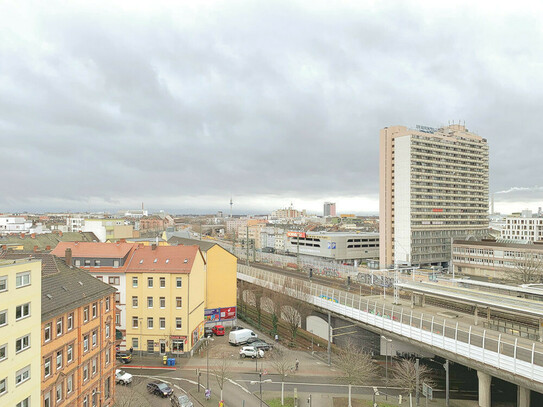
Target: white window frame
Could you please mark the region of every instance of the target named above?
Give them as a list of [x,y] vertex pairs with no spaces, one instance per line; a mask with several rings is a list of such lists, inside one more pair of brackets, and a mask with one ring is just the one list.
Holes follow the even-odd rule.
[[89,349],[89,335],[87,334],[88,335],[84,335],[83,344],[83,348],[84,352],[87,352]]
[[27,381],[31,378],[31,366],[29,365],[17,371],[15,376],[15,380],[16,386],[18,386],[23,383]]
[[56,352],[56,358],[55,356],[56,364],[56,370],[62,369],[63,365],[63,354],[62,350],[60,350]]
[[5,322],[1,324],[0,323],[0,327],[6,326],[8,323],[8,310],[6,309],[1,311],[0,310],[0,315],[3,315]]
[[164,277],[160,277],[159,280],[159,287],[162,288],[166,288],[166,278]]
[[154,281],[153,277],[148,277],[147,280],[147,287],[150,288],[154,288]]
[[159,320],[159,327],[160,329],[164,329],[166,328],[165,324],[166,326],[166,319],[164,317],[160,317]]
[[55,398],[57,403],[59,403],[62,401],[63,395],[63,384],[62,382],[58,384],[57,385],[55,391]]
[[[31,345],[30,340],[30,334],[27,334],[23,336],[16,339],[15,344],[16,354],[17,354],[26,350],[30,348]],[[21,349],[17,350],[17,348],[19,345]],[[24,347],[25,343],[26,341],[26,347],[25,345]]]
[[73,328],[73,322],[74,314],[72,313],[70,313],[67,318],[67,331],[71,331]]
[[166,298],[164,297],[160,297],[159,300],[159,305],[161,309],[165,309],[166,305]]
[[105,337],[108,338],[110,337],[110,325],[111,324],[107,323],[105,325]]
[[88,322],[89,318],[89,308],[87,305],[85,308],[84,306],[83,314],[83,318],[84,322]]
[[0,396],[6,393],[7,393],[7,377],[6,377],[2,379],[1,378],[0,382],[3,386],[3,390],[2,391],[0,386]]
[[69,344],[67,347],[67,364],[73,361],[73,344]]
[[154,321],[153,317],[148,317],[147,320],[147,329],[153,329],[154,327]]
[[98,314],[97,307],[97,303],[93,303],[92,306],[92,318],[94,319],[96,318]]
[[138,286],[138,277],[132,277],[132,286],[133,288],[137,288]]
[[180,317],[176,317],[176,329],[182,329],[182,318]]
[[137,317],[132,317],[132,328],[134,329],[138,329],[139,327],[139,318]]
[[182,288],[182,277],[176,277],[176,288]]
[[182,297],[176,297],[176,309],[181,309],[182,307]]
[[20,402],[16,404],[16,407],[30,407],[30,396],[29,396]]
[[111,300],[109,296],[107,298],[106,296],[105,305],[105,311],[108,312],[110,311],[110,302]]
[[97,372],[97,359],[96,357],[92,359],[92,364],[91,362],[92,370],[92,376],[94,376]]
[[[16,321],[17,321],[30,317],[31,313],[31,306],[30,308],[31,303],[29,302],[17,306],[16,309]],[[20,309],[21,311],[21,315],[18,319],[17,316],[17,310]],[[28,313],[26,314],[22,314],[26,306],[28,310]]]
[[[44,376],[45,378],[50,376],[52,372],[51,365],[52,359],[49,355],[49,357],[45,358],[44,363]],[[48,369],[48,374],[47,372]]]
[[7,343],[0,345],[0,350],[4,349],[4,356],[2,357],[0,357],[0,362],[1,362],[7,359],[8,355],[7,347]]
[[95,347],[97,346],[97,331],[93,331],[92,334],[92,346]]
[[87,364],[86,363],[83,367],[83,382],[86,382],[89,378],[89,365]]
[[29,271],[24,271],[26,272],[21,272],[16,274],[16,288],[20,288],[31,285],[31,272]]
[[109,348],[106,350],[105,357],[105,365],[108,365],[110,362],[110,354],[111,348]]
[[135,337],[133,337],[132,340],[132,347],[138,349],[139,349],[139,338]]
[[132,308],[138,308],[139,303],[139,299],[138,296],[132,296]]
[[[62,317],[58,319],[57,318],[56,325],[56,335],[57,337],[62,335],[63,333],[63,319]],[[59,331],[59,325],[60,327],[60,334]]]
[[44,342],[49,342],[51,339],[52,332],[51,331],[52,325],[51,323],[47,323],[45,326],[44,331]]
[[3,292],[8,290],[8,276],[1,276],[0,279],[0,292]]
[[70,394],[73,390],[73,381],[74,375],[72,374],[67,377],[66,388],[66,394]]
[[154,304],[154,301],[152,296],[148,297],[147,298],[147,308],[152,309]]

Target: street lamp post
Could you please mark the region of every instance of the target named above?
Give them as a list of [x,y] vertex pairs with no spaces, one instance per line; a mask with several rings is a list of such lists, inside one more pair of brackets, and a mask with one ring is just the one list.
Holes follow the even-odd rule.
[[210,390],[209,389],[209,343],[210,339],[212,341],[215,339],[207,337],[209,338],[206,338],[206,366],[207,364],[206,371],[206,389]]
[[263,403],[262,392],[262,383],[269,383],[273,381],[270,379],[262,380],[262,372],[263,371],[259,372],[259,380],[257,381],[253,381],[249,382],[252,384],[256,384],[258,383],[260,387],[259,389],[260,391],[260,407],[262,407]]
[[388,344],[392,342],[392,339],[389,339],[382,335],[381,334],[381,338],[386,341],[385,344],[385,352],[386,362],[385,366],[386,386],[386,390],[385,399],[387,399],[388,395],[388,383],[389,385],[388,378]]

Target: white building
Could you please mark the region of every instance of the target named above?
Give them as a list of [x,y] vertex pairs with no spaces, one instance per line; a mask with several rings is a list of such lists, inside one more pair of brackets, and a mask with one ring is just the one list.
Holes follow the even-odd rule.
[[505,222],[501,231],[501,238],[511,241],[543,241],[543,217],[532,217],[532,211],[523,211],[521,216],[509,216],[505,218]]
[[31,229],[33,225],[32,221],[27,220],[23,217],[0,217],[0,234],[21,233],[30,233],[30,229]]

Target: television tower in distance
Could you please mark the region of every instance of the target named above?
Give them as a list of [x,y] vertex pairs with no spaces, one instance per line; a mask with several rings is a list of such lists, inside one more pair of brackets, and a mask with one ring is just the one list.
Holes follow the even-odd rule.
[[232,198],[231,196],[230,203],[230,218],[232,218],[232,209],[233,203]]

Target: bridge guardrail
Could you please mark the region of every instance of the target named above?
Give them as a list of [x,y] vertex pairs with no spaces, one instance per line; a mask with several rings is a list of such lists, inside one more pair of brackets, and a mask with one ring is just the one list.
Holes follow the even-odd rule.
[[380,300],[365,299],[356,294],[349,293],[324,286],[299,280],[300,283],[292,283],[293,278],[244,265],[238,265],[238,278],[309,302],[319,307],[345,316],[418,341],[483,363],[538,382],[543,382],[543,345],[535,342],[441,317],[429,315],[398,305],[392,305]]

